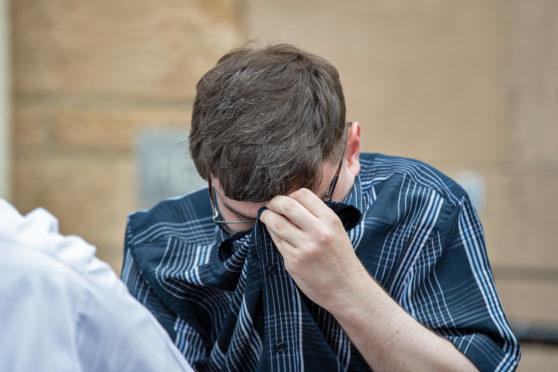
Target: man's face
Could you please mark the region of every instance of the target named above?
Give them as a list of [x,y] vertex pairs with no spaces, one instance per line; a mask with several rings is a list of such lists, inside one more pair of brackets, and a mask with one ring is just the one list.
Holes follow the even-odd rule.
[[[239,201],[228,198],[224,193],[218,180],[212,177],[211,179],[215,192],[217,206],[221,215],[224,220],[256,220],[259,209],[265,206],[268,201],[254,203],[252,202]],[[317,190],[311,190],[322,199],[325,199],[329,187],[338,167],[338,163],[325,162],[322,169],[322,175],[320,184]],[[337,201],[342,200],[345,196],[343,193],[344,187],[341,187],[345,181],[343,175],[343,166],[339,175],[338,185],[335,190],[332,200]],[[254,222],[248,223],[236,223],[227,225],[228,229],[233,232],[246,231],[253,227]],[[297,190],[293,189],[289,193]]]

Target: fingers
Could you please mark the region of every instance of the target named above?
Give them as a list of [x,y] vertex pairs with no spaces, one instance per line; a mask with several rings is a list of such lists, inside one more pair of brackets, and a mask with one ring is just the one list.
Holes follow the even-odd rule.
[[274,242],[278,247],[283,241],[292,246],[297,246],[303,238],[303,232],[295,225],[284,216],[270,209],[263,211],[260,217],[260,221],[264,223]]
[[309,246],[315,239],[328,241],[332,235],[330,231],[335,229],[335,225],[331,224],[338,222],[338,218],[332,210],[319,198],[314,193],[307,189],[300,189],[287,196],[275,196],[268,204],[268,209],[261,214],[260,219],[266,226],[274,242],[279,247],[284,241],[286,247],[291,248],[296,248]]
[[[288,196],[279,195],[270,200],[267,206],[271,210],[276,213],[283,216],[302,230],[308,230],[317,220],[318,216],[314,215],[305,205],[295,198],[291,197],[292,194]],[[317,202],[321,202],[319,198]]]
[[282,239],[277,235],[269,229],[268,231],[275,245],[283,258],[284,259],[288,257],[294,248],[295,247],[288,242]]
[[302,188],[290,194],[289,197],[297,201],[307,210],[313,215],[318,218],[330,215],[333,213],[331,210],[318,196],[308,189]]

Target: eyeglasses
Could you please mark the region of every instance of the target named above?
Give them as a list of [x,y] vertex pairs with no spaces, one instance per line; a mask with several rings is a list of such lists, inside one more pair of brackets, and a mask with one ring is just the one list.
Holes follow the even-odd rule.
[[229,224],[248,223],[252,223],[256,221],[256,219],[234,220],[225,220],[221,217],[216,205],[213,187],[210,179],[208,179],[208,187],[209,193],[212,209],[213,217],[213,221],[222,229],[227,233],[231,233],[230,232],[226,225]]
[[[215,193],[210,179],[208,179],[208,187],[210,199],[212,210],[212,215],[214,223],[218,225],[224,232],[228,234],[233,232],[226,226],[229,224],[252,223],[256,221],[256,219],[232,220],[224,220],[221,216],[217,207],[215,200]],[[338,181],[340,172],[342,166],[344,155],[344,151],[335,174],[328,188],[328,190],[324,197],[325,201],[330,202],[332,201],[333,194]]]
[[333,194],[338,181],[344,157],[345,150],[344,152],[343,150],[342,156],[335,174],[328,188],[328,190],[325,196],[325,200],[326,198],[328,203],[332,201]]

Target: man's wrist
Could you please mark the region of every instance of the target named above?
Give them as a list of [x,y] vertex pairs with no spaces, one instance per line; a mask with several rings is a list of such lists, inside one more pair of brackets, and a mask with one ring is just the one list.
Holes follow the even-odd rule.
[[360,267],[348,271],[345,289],[336,291],[332,294],[330,302],[324,306],[338,321],[347,321],[362,317],[364,311],[366,313],[372,304],[374,295],[374,288],[379,286],[364,268],[360,264]]

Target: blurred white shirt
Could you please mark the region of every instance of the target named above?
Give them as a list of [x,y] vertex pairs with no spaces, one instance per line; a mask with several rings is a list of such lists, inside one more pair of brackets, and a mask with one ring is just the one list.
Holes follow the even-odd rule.
[[191,371],[184,358],[176,348],[165,331],[150,313],[130,295],[126,287],[108,265],[95,257],[95,248],[77,236],[60,236],[56,218],[43,209],[36,209],[24,217],[6,201],[0,198],[0,371]]

